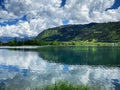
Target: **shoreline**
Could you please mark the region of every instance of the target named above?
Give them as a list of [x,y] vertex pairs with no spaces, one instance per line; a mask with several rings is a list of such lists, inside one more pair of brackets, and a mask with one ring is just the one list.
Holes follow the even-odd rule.
[[1,42],[0,41],[0,46],[120,46],[120,42],[99,42],[92,40],[94,41],[87,41],[89,40],[83,41],[44,41],[32,40],[29,40],[25,41],[10,41],[5,43]]
[[72,45],[74,44],[68,44],[70,45],[65,44],[61,45],[62,44],[57,45],[53,44],[53,45],[48,44],[42,45],[0,45],[0,47],[37,47],[50,46],[120,46],[120,44],[118,43],[113,44],[115,43],[95,43],[93,44],[76,44]]

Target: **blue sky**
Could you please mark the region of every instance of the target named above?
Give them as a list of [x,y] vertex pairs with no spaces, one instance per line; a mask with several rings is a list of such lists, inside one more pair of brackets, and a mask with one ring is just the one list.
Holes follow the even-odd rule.
[[[15,20],[10,20],[0,23],[0,26],[12,25],[17,24],[19,20],[26,21],[27,21],[26,15],[24,15],[20,18],[14,19]],[[7,8],[6,10],[4,3],[5,5],[4,1],[6,0],[0,0],[0,5],[1,9],[7,11]],[[0,19],[2,19],[1,17]]]
[[87,24],[93,22],[101,23],[104,22],[120,21],[120,0],[115,0],[115,2],[112,0],[48,0],[9,0],[3,1],[5,0],[0,0],[0,37],[5,36],[13,36],[17,37],[30,36],[35,36],[37,35],[44,30],[50,28],[62,25],[73,24]]
[[60,7],[64,7],[66,3],[66,0],[62,0]]
[[114,4],[109,8],[106,10],[113,9],[118,9],[118,8],[120,5],[120,0],[115,0]]
[[[12,20],[10,20],[6,22],[0,23],[0,26],[4,26],[9,25],[17,24],[19,20],[26,21],[27,21],[26,15],[23,16],[23,17]],[[0,5],[3,10],[7,10],[6,9],[4,5],[4,0],[0,0]],[[60,7],[64,7],[66,3],[66,0],[62,0],[61,3]],[[63,20],[63,24],[65,25],[68,24],[69,20]]]
[[[0,26],[12,25],[17,24],[19,20],[26,21],[27,21],[26,15],[24,15],[20,18],[18,18],[13,20],[9,20],[6,22],[4,22],[0,23]],[[114,4],[109,8],[105,9],[107,10],[112,9],[117,9],[120,5],[120,0],[115,0]],[[0,0],[0,6],[3,10],[7,10],[6,9],[4,5],[4,0]],[[66,0],[62,0],[60,6],[60,7],[64,7],[66,3]],[[62,21],[64,25],[68,24],[69,22],[70,21],[66,19]],[[1,17],[0,19],[2,19]]]
[[3,10],[7,10],[6,9],[4,5],[4,0],[0,0],[0,5]]
[[113,6],[109,8],[111,9],[117,9],[120,5],[120,0],[115,0],[115,3],[112,5]]
[[20,21],[18,20],[27,21],[27,18],[25,14],[23,17],[12,20],[8,20],[7,22],[0,23],[1,26],[12,25],[16,24]]

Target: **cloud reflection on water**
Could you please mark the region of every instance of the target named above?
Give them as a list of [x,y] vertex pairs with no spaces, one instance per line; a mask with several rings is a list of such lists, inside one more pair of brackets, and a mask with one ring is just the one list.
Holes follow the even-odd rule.
[[[15,90],[26,90],[29,87],[33,87],[41,85],[45,85],[48,84],[53,83],[56,81],[63,80],[68,81],[79,84],[86,84],[94,86],[96,85],[100,85],[102,89],[103,90],[115,90],[113,89],[116,85],[120,86],[120,68],[118,67],[93,66],[85,65],[67,65],[55,63],[50,63],[45,60],[39,56],[37,52],[30,51],[24,52],[26,51],[22,51],[16,50],[17,51],[11,50],[13,51],[9,50],[0,49],[0,82],[5,82],[6,88],[13,88],[11,89],[18,88]],[[20,88],[20,87],[24,87],[21,89]],[[117,83],[116,81],[117,79]],[[23,85],[24,82],[24,86]]]

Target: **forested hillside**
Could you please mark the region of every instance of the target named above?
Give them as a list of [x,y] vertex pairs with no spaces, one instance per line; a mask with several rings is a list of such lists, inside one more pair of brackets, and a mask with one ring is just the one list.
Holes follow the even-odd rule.
[[120,22],[111,22],[107,23],[94,23],[82,25],[67,25],[54,28],[51,28],[44,31],[37,36],[36,39],[42,41],[84,41],[88,40],[89,41],[96,40],[98,42],[119,42],[120,40]]

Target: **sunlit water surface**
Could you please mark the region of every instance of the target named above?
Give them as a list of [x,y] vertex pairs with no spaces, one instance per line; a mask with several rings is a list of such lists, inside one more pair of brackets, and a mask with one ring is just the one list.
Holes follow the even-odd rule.
[[104,47],[88,46],[82,47],[84,46],[72,46],[66,47],[62,46],[56,47],[56,46],[36,47],[27,47],[23,46],[25,47],[0,47],[0,90],[4,89],[5,88],[7,90],[8,88],[11,90],[28,90],[31,88],[38,87],[42,87],[43,85],[47,85],[53,83],[57,81],[68,81],[77,84],[82,84],[89,85],[96,88],[96,87],[101,89],[102,90],[120,90],[120,67],[119,69],[120,63],[120,47]]

